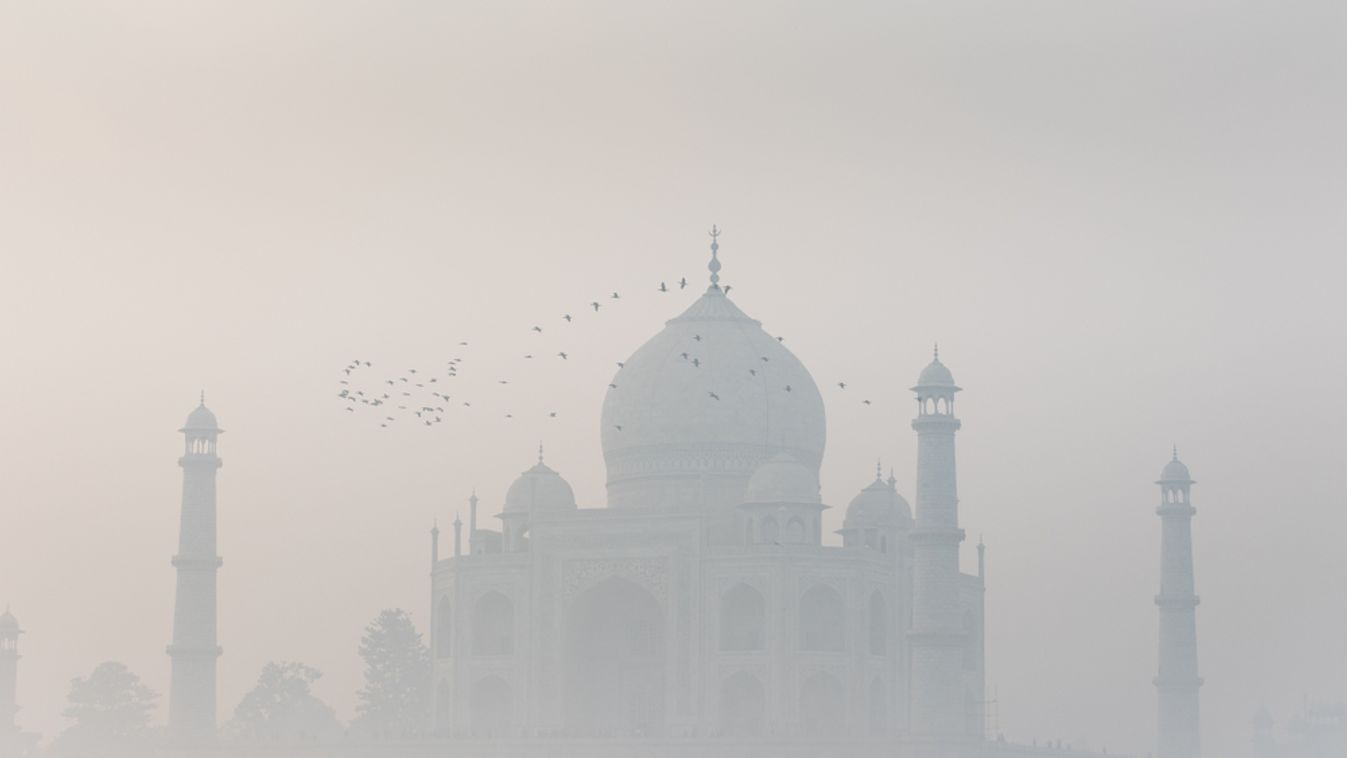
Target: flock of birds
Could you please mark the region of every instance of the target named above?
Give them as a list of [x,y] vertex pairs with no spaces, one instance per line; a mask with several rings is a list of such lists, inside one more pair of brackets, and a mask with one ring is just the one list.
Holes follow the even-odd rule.
[[[463,355],[457,355],[435,368],[408,368],[402,371],[376,372],[374,362],[364,359],[354,359],[342,368],[336,395],[347,413],[373,415],[382,429],[402,423],[431,428],[446,422],[455,409],[473,409],[475,398],[460,391],[462,385],[456,381],[465,365]],[[591,300],[586,307],[594,315],[624,299],[619,291],[613,291],[601,300]],[[550,356],[532,352],[524,353],[521,360],[536,361],[548,358],[569,363],[573,352],[563,348]],[[690,285],[686,277],[681,277],[671,286],[663,280],[654,290],[657,294],[685,290]],[[694,344],[681,353],[681,359],[694,369],[700,369],[703,364]],[[768,356],[758,356],[758,361],[746,369],[751,376],[760,376],[769,360]],[[492,409],[505,419],[515,419],[515,414],[506,404]],[[568,312],[559,316],[564,329],[576,323],[576,317]],[[707,391],[708,402],[719,402],[722,398],[713,388]],[[545,330],[541,324],[533,324],[528,331],[540,336]],[[471,347],[470,341],[457,342],[461,352],[466,353]],[[499,378],[494,381],[502,387],[511,385],[509,378]],[[545,410],[546,418],[558,418],[558,410]],[[851,386],[843,380],[835,384],[840,392]],[[779,389],[790,394],[795,389],[788,382]],[[872,400],[866,398],[859,400],[863,406],[873,406]],[[730,285],[718,285],[726,295],[731,289]],[[693,343],[702,343],[703,337],[696,333]],[[607,384],[611,391],[619,388],[614,381]],[[616,431],[624,431],[624,425],[614,424]],[[615,363],[619,369],[624,368],[624,361]]]

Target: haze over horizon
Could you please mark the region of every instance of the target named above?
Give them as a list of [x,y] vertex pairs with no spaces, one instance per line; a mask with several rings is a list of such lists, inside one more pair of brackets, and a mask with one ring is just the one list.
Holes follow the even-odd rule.
[[[965,570],[981,537],[988,544],[988,673],[1000,731],[1013,740],[1052,739],[1141,756],[1154,750],[1158,475],[1175,443],[1196,480],[1194,526],[1205,748],[1210,756],[1247,756],[1251,717],[1262,702],[1282,721],[1308,700],[1347,700],[1347,655],[1343,651],[1347,459],[1343,286],[1347,17],[1337,3],[861,3],[827,12],[805,3],[383,5],[302,0],[262,9],[225,4],[10,4],[0,9],[0,238],[5,365],[0,374],[0,597],[23,623],[19,724],[53,737],[70,680],[105,660],[124,661],[166,699],[181,472],[179,428],[203,389],[225,432],[219,448],[221,719],[225,720],[268,660],[300,660],[325,672],[316,691],[347,718],[362,673],[356,649],[363,626],[383,608],[405,607],[426,634],[430,525],[447,527],[475,487],[488,522],[541,443],[584,507],[605,506],[598,409],[623,360],[706,288],[707,228],[719,223],[721,274],[733,300],[809,367],[827,402],[827,447],[822,472],[825,535],[881,462],[913,500],[912,385],[936,342],[960,386],[959,463]],[[438,369],[462,356],[455,392],[472,401],[433,427],[392,424],[342,409],[342,367],[358,357],[375,373]]]

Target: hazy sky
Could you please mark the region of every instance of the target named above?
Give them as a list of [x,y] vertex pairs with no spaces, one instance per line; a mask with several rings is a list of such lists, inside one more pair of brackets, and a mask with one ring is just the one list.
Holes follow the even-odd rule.
[[[722,225],[722,275],[737,303],[797,353],[825,389],[829,424],[823,483],[831,528],[882,457],[910,498],[915,461],[909,388],[936,340],[961,386],[960,483],[964,526],[989,544],[989,679],[1008,738],[1057,737],[1144,754],[1153,744],[1158,531],[1156,478],[1174,442],[1193,471],[1205,738],[1211,755],[1242,756],[1259,702],[1283,719],[1309,698],[1346,699],[1347,363],[1344,346],[1347,221],[1347,12],[1341,2],[488,3],[13,2],[0,5],[0,594],[24,624],[20,722],[53,734],[69,680],[107,659],[123,660],[166,696],[180,479],[180,426],[203,387],[224,428],[220,482],[222,716],[228,715],[268,659],[299,659],[327,672],[317,691],[347,716],[360,680],[360,630],[382,607],[405,606],[425,630],[430,523],[451,521],[474,485],[491,515],[541,439],[586,508],[605,503],[597,412],[614,367],[703,287],[709,225]],[[461,395],[478,401],[436,428],[380,428],[335,399],[341,367],[356,356],[388,370],[438,366],[462,355]],[[563,331],[560,317],[615,289],[624,301]],[[681,294],[653,290],[683,275],[699,283]],[[573,360],[523,361],[566,348]]]

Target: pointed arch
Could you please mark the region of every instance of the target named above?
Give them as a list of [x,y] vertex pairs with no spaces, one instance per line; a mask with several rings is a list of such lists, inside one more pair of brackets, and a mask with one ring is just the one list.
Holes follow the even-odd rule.
[[869,651],[871,655],[883,656],[888,654],[888,630],[887,607],[883,594],[879,590],[875,590],[871,594],[869,601]]
[[498,676],[489,676],[475,683],[472,691],[471,710],[471,731],[474,737],[504,737],[510,735],[513,721],[513,690],[506,681]]
[[804,680],[801,686],[799,706],[799,722],[803,735],[829,737],[840,735],[845,727],[846,715],[844,687],[838,677],[826,672],[817,672]]
[[580,736],[657,736],[663,734],[665,718],[665,671],[666,649],[665,611],[650,591],[624,578],[612,576],[583,592],[572,601],[565,615],[565,719],[567,728]]
[[442,596],[438,604],[434,629],[436,657],[441,658],[448,658],[452,653],[452,624],[453,620],[450,600],[448,596]]
[[877,676],[871,683],[869,695],[868,711],[869,735],[876,737],[887,735],[890,730],[887,689],[882,679]]
[[814,585],[800,599],[799,616],[800,649],[805,651],[828,652],[845,652],[845,605],[840,592],[829,585]]
[[718,732],[720,736],[735,737],[759,737],[765,734],[766,699],[764,686],[757,676],[740,671],[721,682]]
[[478,598],[473,608],[472,631],[472,649],[475,656],[511,655],[514,649],[514,606],[510,599],[498,591],[491,591]]
[[722,596],[720,606],[720,647],[722,651],[736,652],[759,651],[765,649],[766,605],[763,595],[757,589],[740,582]]

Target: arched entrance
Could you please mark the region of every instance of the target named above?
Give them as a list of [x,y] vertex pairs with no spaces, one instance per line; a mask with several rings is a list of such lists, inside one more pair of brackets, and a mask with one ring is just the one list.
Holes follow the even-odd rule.
[[511,736],[513,712],[513,694],[509,684],[499,677],[491,676],[477,682],[472,689],[471,714],[471,732],[473,736],[498,738]]
[[664,614],[657,600],[646,590],[626,580],[612,576],[576,597],[568,610],[566,622],[565,663],[566,676],[562,696],[568,728],[583,736],[651,736],[663,734],[665,705],[665,641]]
[[719,736],[734,737],[761,737],[765,732],[765,693],[763,685],[757,677],[745,672],[739,672],[722,682],[720,695]]

